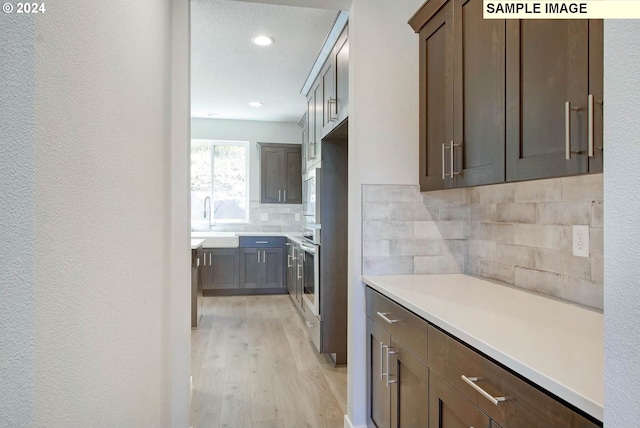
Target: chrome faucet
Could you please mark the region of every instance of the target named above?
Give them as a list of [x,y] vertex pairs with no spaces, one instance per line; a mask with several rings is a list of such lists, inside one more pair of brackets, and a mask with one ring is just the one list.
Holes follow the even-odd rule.
[[[211,200],[209,196],[207,196],[204,201],[204,210],[203,215],[205,219],[208,218],[209,222],[209,232],[211,229]],[[209,215],[207,218],[207,205],[208,207],[208,211]],[[207,203],[208,201],[208,205]]]

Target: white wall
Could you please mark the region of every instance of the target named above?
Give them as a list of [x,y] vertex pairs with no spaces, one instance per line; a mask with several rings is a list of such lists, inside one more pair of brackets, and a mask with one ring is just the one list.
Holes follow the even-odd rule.
[[636,222],[640,207],[640,114],[640,21],[605,21],[604,57],[604,137],[606,148],[604,171],[604,236],[605,390],[605,427],[626,427],[637,426],[640,419],[640,360],[637,355],[640,342],[640,324],[637,319],[640,306],[640,228]]
[[355,427],[366,423],[365,322],[364,288],[360,281],[362,265],[361,189],[363,184],[417,184],[418,178],[418,55],[418,38],[407,22],[424,0],[405,0],[390,2],[386,0],[354,0],[350,12],[349,35],[350,50],[349,135],[349,295],[348,384],[348,417]]
[[[35,83],[35,111],[22,112],[29,104],[30,87],[8,86],[9,115],[19,126],[12,133],[20,138],[10,151],[14,163],[7,172],[16,180],[3,180],[0,194],[24,201],[15,213],[24,225],[10,233],[13,251],[25,265],[24,273],[13,272],[10,294],[2,293],[2,353],[9,342],[9,354],[25,357],[2,380],[2,397],[15,390],[17,398],[1,399],[0,426],[109,427],[169,426],[171,326],[167,315],[170,311],[171,259],[171,64],[172,0],[119,1],[103,3],[72,0],[47,4],[47,12],[36,19],[34,28],[4,15],[1,22],[3,44],[5,32],[18,31],[25,45],[13,42],[2,47],[9,57],[21,59],[13,67],[25,66],[20,78]],[[180,332],[188,344],[188,320]],[[185,221],[184,244],[187,253],[188,226]],[[5,330],[5,318],[12,320],[11,330]],[[2,265],[13,260],[4,257],[4,242]],[[10,305],[5,305],[7,295],[12,295]],[[17,336],[26,343],[15,345]],[[187,275],[181,287],[188,288]],[[18,387],[15,374],[23,379]]]
[[297,123],[287,122],[270,122],[216,119],[192,118],[191,123],[191,134],[193,139],[250,141],[250,201],[260,201],[260,183],[259,179],[260,163],[260,152],[256,145],[257,142],[301,144],[302,134],[302,128],[298,127]]

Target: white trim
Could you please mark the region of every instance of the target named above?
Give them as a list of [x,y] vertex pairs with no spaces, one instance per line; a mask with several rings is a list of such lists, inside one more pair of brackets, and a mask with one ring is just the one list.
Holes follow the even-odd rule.
[[350,420],[348,416],[349,415],[344,415],[344,428],[367,428],[366,425],[354,426]]

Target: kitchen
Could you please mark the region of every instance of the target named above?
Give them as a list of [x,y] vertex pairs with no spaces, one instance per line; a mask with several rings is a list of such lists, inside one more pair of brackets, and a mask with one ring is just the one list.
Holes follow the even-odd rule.
[[[376,0],[356,2],[350,7],[349,244],[349,344],[347,425],[362,426],[368,423],[366,348],[367,315],[388,334],[391,324],[367,308],[366,289],[362,277],[375,285],[380,276],[427,274],[433,265],[446,272],[457,270],[534,288],[541,283],[552,285],[541,291],[588,306],[607,308],[604,312],[570,304],[582,314],[598,315],[606,320],[604,343],[590,347],[596,353],[607,347],[604,369],[595,370],[596,377],[603,373],[607,387],[605,421],[610,426],[633,426],[634,392],[636,330],[633,313],[636,300],[633,260],[637,230],[629,221],[629,212],[637,203],[634,143],[637,139],[635,92],[637,61],[627,53],[631,44],[637,43],[637,24],[605,21],[604,96],[608,112],[603,117],[604,140],[620,150],[608,150],[603,174],[591,174],[427,192],[419,190],[419,49],[419,37],[406,22],[421,6],[421,2],[404,2],[392,5]],[[90,409],[93,395],[81,386],[97,378],[85,369],[83,379],[53,377],[60,367],[73,360],[57,349],[77,344],[65,327],[79,312],[70,306],[63,317],[55,306],[71,298],[106,322],[124,328],[108,309],[116,304],[124,309],[131,295],[117,284],[130,285],[132,281],[102,281],[97,269],[110,271],[117,266],[125,273],[133,271],[126,262],[127,257],[140,263],[134,267],[141,273],[152,274],[158,268],[145,261],[169,261],[162,253],[173,254],[164,237],[169,234],[168,215],[175,205],[160,187],[147,186],[144,202],[138,205],[123,191],[118,207],[136,206],[137,210],[103,209],[113,192],[95,199],[95,211],[84,211],[76,205],[79,214],[90,214],[91,224],[108,224],[109,235],[125,239],[116,246],[102,230],[93,230],[106,255],[99,267],[85,262],[79,275],[70,275],[71,263],[61,263],[71,250],[55,245],[62,231],[72,240],[77,228],[56,226],[76,224],[82,216],[65,209],[61,193],[49,186],[46,204],[38,200],[33,211],[50,221],[37,223],[48,239],[39,240],[50,272],[32,291],[37,293],[36,317],[54,318],[54,322],[38,323],[40,353],[44,349],[59,357],[46,365],[35,363],[40,377],[51,381],[51,387],[43,384],[34,400],[37,408],[46,396],[53,408],[62,401],[51,390],[62,385],[85,393],[66,398],[68,413],[84,420],[79,404]],[[166,401],[150,393],[152,388],[167,392],[169,381],[149,383],[165,371],[156,363],[169,354],[156,345],[161,339],[145,341],[144,364],[130,358],[130,386],[117,388],[125,399],[137,392],[148,401],[137,406],[121,406],[121,400],[105,393],[100,381],[93,386],[113,411],[109,418],[117,426],[146,421],[155,426],[152,408]],[[95,361],[94,347],[102,352],[100,378],[110,381],[122,373],[106,361],[122,362],[117,346],[104,346],[91,335],[84,334],[83,356],[74,367]],[[506,404],[498,398],[509,398],[509,392],[495,391],[473,378],[478,373],[463,373],[467,379],[496,400],[497,405],[460,377],[448,385],[460,393],[478,392],[472,406],[485,415]],[[420,301],[403,296],[394,300],[419,320],[426,321],[426,341],[442,339],[442,328]],[[143,336],[166,339],[156,325],[169,318],[153,298],[137,312]],[[155,170],[169,174],[168,163],[140,138],[148,164],[136,163],[139,177],[156,179]],[[589,257],[573,259],[571,246],[574,225],[589,227]],[[589,99],[569,106],[570,122],[586,126]],[[117,177],[125,168],[100,168],[95,174],[115,189],[125,189]],[[123,153],[117,159],[106,144],[100,160],[123,166],[132,149],[116,145]],[[385,363],[396,363],[395,351],[383,347],[384,388],[394,388]],[[139,257],[127,250],[125,231],[149,246]],[[504,366],[501,356],[468,337],[457,338]],[[92,299],[79,280],[88,277],[109,299]],[[45,162],[41,174],[52,181],[72,178]],[[128,355],[138,356],[140,333],[129,328]],[[161,293],[147,286],[150,282],[138,274],[134,282],[152,297]],[[460,149],[446,141],[445,162],[453,159]],[[114,225],[127,223],[146,224],[149,233]],[[148,122],[139,119],[132,129],[152,130]],[[519,373],[540,386],[545,382],[531,373]],[[448,163],[442,172],[458,177],[454,158],[454,169]],[[389,335],[405,345],[420,342],[402,340],[402,333]],[[132,92],[114,83],[114,91],[123,95]],[[132,15],[149,24],[153,20],[133,11]],[[431,360],[428,348],[426,358],[435,372],[438,360]],[[474,282],[489,296],[496,290]],[[456,340],[446,345],[461,352],[472,348],[458,348]],[[147,89],[158,84],[151,77],[149,83],[138,82]],[[474,307],[478,312],[491,307],[483,302]],[[69,106],[58,103],[60,113],[69,112]],[[178,404],[166,413],[180,412],[184,407]],[[496,417],[490,416],[492,425],[504,425]],[[81,139],[69,134],[68,139],[81,145]],[[97,130],[92,121],[86,121],[86,129]],[[131,321],[123,309],[116,315]],[[149,207],[163,216],[149,216]],[[106,117],[104,121],[110,129],[117,129]],[[434,287],[424,284],[414,287],[426,290]],[[73,188],[65,186],[65,193],[75,194]],[[574,113],[571,106],[587,109]],[[382,235],[390,226],[394,234]],[[14,305],[6,305],[11,317]],[[555,323],[563,326],[564,315]],[[103,28],[98,20],[92,28]],[[20,294],[9,295],[9,303]]]

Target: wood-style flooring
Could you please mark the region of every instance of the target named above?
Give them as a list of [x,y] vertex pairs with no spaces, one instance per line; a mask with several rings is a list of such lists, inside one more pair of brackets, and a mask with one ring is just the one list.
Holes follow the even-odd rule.
[[220,428],[317,428],[343,427],[346,410],[346,368],[333,368],[324,357],[315,351],[296,309],[288,295],[264,296],[204,297],[202,325],[192,332],[192,362],[193,392],[191,408],[191,425],[195,428],[205,427]]

